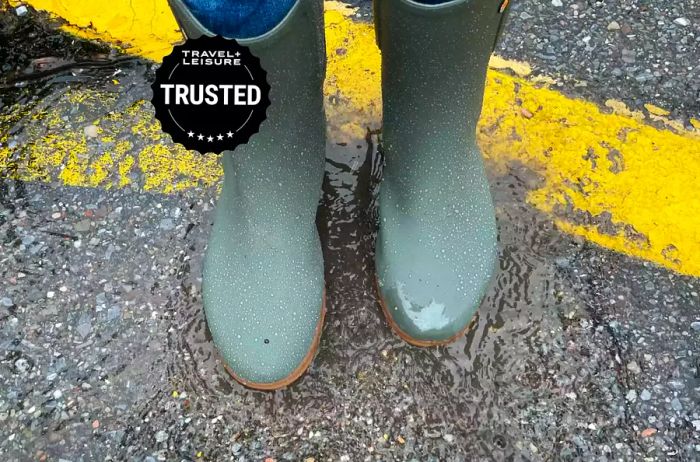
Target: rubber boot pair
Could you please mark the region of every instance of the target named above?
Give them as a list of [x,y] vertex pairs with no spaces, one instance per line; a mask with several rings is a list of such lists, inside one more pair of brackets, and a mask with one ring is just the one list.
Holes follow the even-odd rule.
[[[492,0],[455,0],[433,6],[408,0],[375,0],[376,37],[382,52],[384,113],[383,143],[386,163],[379,204],[380,223],[376,257],[378,292],[389,323],[401,337],[412,344],[424,346],[442,344],[458,338],[467,327],[483,295],[496,261],[496,229],[492,204],[479,151],[475,143],[475,126],[480,111],[487,63],[503,20],[499,5]],[[224,181],[204,264],[203,288],[204,306],[209,328],[230,374],[243,385],[260,390],[278,389],[292,383],[308,368],[318,347],[325,313],[324,272],[320,240],[314,223],[325,165],[325,121],[322,90],[325,71],[323,8],[322,0],[297,0],[286,15],[273,29],[259,36],[238,40],[260,58],[271,88],[267,119],[248,143],[223,154]],[[169,0],[176,17],[187,37],[213,35],[180,0]]]

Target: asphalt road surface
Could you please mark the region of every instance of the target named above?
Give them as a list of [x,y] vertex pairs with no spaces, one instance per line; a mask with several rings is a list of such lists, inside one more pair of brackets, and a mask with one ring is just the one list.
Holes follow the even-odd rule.
[[[290,388],[268,394],[243,389],[226,374],[208,333],[201,302],[201,267],[217,193],[217,182],[167,191],[148,191],[148,167],[114,188],[72,186],[68,175],[30,178],[18,171],[29,134],[15,114],[17,105],[29,108],[28,118],[53,110],[62,115],[44,137],[80,131],[99,115],[128,110],[136,101],[147,99],[154,66],[141,58],[125,57],[105,64],[95,56],[116,56],[109,46],[77,39],[57,29],[57,23],[30,8],[22,17],[6,5],[0,16],[0,59],[3,75],[0,97],[0,146],[7,155],[0,160],[0,453],[5,461],[182,460],[485,460],[699,460],[700,449],[700,278],[599,245],[558,228],[553,217],[529,203],[528,196],[544,179],[525,165],[512,162],[505,168],[492,159],[486,159],[500,230],[500,269],[479,311],[475,328],[452,346],[428,349],[410,347],[392,334],[383,318],[373,289],[374,203],[382,166],[377,129],[352,143],[330,145],[318,222],[324,244],[329,309],[319,354],[307,374]],[[698,116],[700,15],[697,1],[567,2],[514,1],[509,29],[497,52],[505,57],[529,62],[536,75],[552,77],[557,91],[602,105],[610,98],[620,99],[636,111],[653,102],[687,127]],[[95,61],[79,73],[67,71],[16,85],[17,72],[48,56],[68,62]],[[115,93],[108,103],[75,102],[63,97],[75,88]],[[126,129],[115,142],[144,143],[138,135]],[[362,1],[353,21],[367,21],[370,8]],[[105,176],[117,167],[107,163]],[[121,85],[111,90],[116,75]]]

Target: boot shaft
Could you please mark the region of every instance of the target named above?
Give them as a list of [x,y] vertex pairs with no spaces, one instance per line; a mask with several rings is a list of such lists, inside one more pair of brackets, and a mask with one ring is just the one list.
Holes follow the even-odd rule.
[[[384,104],[384,128],[408,123],[413,131],[431,136],[444,132],[459,134],[465,144],[473,141],[483,97],[485,79],[489,58],[504,22],[504,14],[498,1],[490,0],[457,0],[439,4],[424,4],[409,0],[377,0],[375,4],[375,20],[378,44],[382,53],[382,88]],[[385,137],[392,138],[392,133],[385,133]]]
[[[261,125],[259,133],[252,136],[248,143],[237,147],[235,151],[221,154],[224,173],[224,190],[229,194],[244,198],[236,203],[244,205],[250,198],[276,196],[282,203],[280,209],[284,210],[302,203],[314,202],[318,199],[325,161],[323,154],[325,147],[325,119],[323,105],[323,85],[326,65],[322,0],[297,0],[287,15],[273,29],[255,38],[238,39],[239,43],[249,47],[254,55],[259,57],[271,88],[269,96],[271,103],[267,110],[267,118]],[[177,20],[187,37],[194,38],[215,33],[205,28],[180,0],[169,0]]]

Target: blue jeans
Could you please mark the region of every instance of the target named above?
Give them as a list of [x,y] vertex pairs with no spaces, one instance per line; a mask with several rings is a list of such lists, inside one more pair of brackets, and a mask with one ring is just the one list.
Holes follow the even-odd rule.
[[[213,32],[227,37],[238,38],[250,38],[264,34],[281,22],[294,5],[297,0],[182,0],[194,16],[208,29]],[[451,0],[415,0],[421,3],[432,4],[444,3]]]

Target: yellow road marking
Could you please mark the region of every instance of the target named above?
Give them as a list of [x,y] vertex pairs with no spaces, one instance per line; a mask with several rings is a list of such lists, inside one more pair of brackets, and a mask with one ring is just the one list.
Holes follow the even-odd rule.
[[[551,215],[559,228],[611,249],[655,262],[681,273],[700,276],[700,197],[694,185],[700,174],[700,134],[666,118],[667,110],[647,104],[647,113],[631,111],[619,101],[607,101],[605,111],[592,103],[568,98],[548,88],[546,79],[531,79],[528,64],[495,60],[493,67],[512,70],[515,74],[490,69],[478,140],[491,171],[505,173],[512,163],[520,163],[542,176],[543,182],[528,194],[528,203]],[[9,148],[7,135],[0,135],[0,170],[26,180],[59,180],[68,185],[119,187],[138,181],[143,189],[168,192],[216,183],[221,174],[216,157],[192,155],[163,136],[148,104],[141,101],[122,111],[110,113],[114,92],[72,89],[28,114],[18,107],[0,116],[0,128],[21,122],[32,142],[20,147]],[[367,127],[379,127],[381,118],[380,87],[380,61],[371,25],[350,20],[351,10],[339,3],[327,2],[326,21],[328,61],[327,106],[334,141],[351,141],[363,136]],[[63,28],[79,35],[121,44],[127,51],[157,60],[181,37],[173,31],[174,24],[165,0],[153,0],[135,14],[130,1],[29,0],[34,7],[47,9],[69,21]],[[72,114],[71,124],[94,124],[101,128],[97,138],[89,139],[79,130],[66,131],[62,107],[81,104],[102,115],[96,120],[83,120]],[[647,124],[650,119],[667,125],[666,131]],[[85,18],[89,17],[93,27],[87,27]]]
[[181,40],[182,36],[166,0],[141,1],[133,0],[10,0],[10,5],[28,4],[36,9],[49,12],[52,16],[65,21],[61,29],[82,38],[106,42],[130,54],[142,56],[159,62],[163,57],[171,52],[172,44]]

